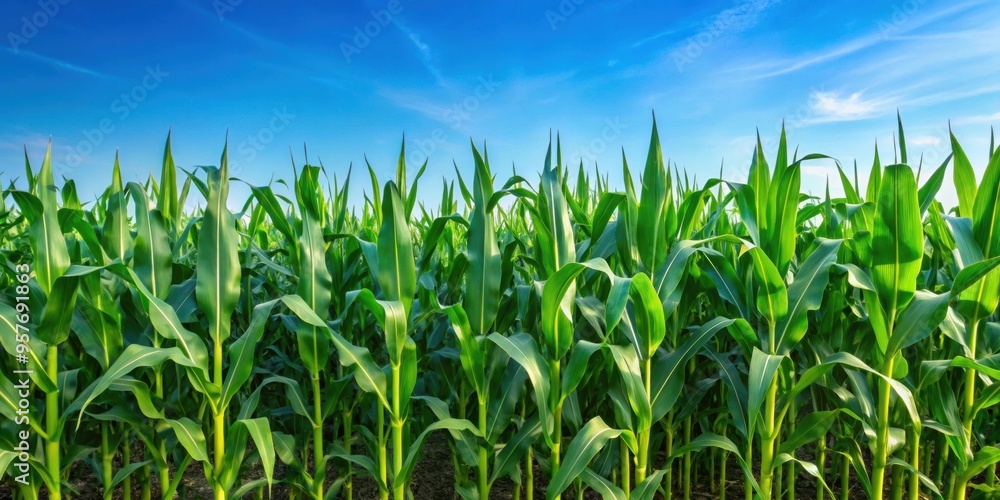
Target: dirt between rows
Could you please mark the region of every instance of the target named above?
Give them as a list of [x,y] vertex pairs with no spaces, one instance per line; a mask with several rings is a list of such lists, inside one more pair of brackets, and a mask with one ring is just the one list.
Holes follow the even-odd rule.
[[[455,476],[446,436],[438,435],[430,438],[425,444],[422,457],[415,469],[411,485],[414,500],[446,500],[458,498],[454,488]],[[103,492],[90,464],[80,461],[74,467],[70,485],[73,490],[64,493],[64,498],[86,500],[103,500]],[[185,472],[177,498],[194,500],[199,499],[212,500],[212,491],[200,464],[192,464]],[[728,462],[726,487],[727,499],[743,500],[743,472],[731,458]],[[715,499],[720,497],[710,486],[708,475],[703,472],[699,476],[692,473],[691,499]],[[379,499],[376,481],[362,476],[354,476],[354,498],[360,500]],[[795,498],[810,499],[816,498],[816,479],[801,471],[795,482]],[[277,483],[286,475],[285,465],[278,461],[275,467],[274,478],[276,482],[269,498],[279,499],[289,499],[289,490],[286,485]],[[511,480],[504,478],[493,484],[490,497],[494,499],[512,499],[515,485]],[[545,499],[547,479],[536,463],[534,474],[534,498]],[[131,499],[140,499],[141,485],[146,479],[140,478],[138,473],[133,473]],[[682,498],[679,459],[674,468],[674,498]],[[849,499],[866,498],[857,481],[851,477]],[[159,481],[154,471],[148,480],[153,499],[159,498]],[[263,470],[259,466],[244,474],[243,481],[263,477]],[[12,499],[12,493],[5,482],[0,488],[0,500]],[[661,468],[664,462],[663,452],[657,454],[653,462],[654,469]],[[586,499],[601,499],[600,494],[588,489],[582,497]],[[327,478],[328,488],[336,479],[336,473],[332,466]],[[115,500],[124,499],[121,486],[112,494]],[[563,494],[563,498],[577,498],[572,487]],[[839,482],[830,485],[839,500]],[[131,456],[141,456],[141,448],[137,448]],[[120,459],[116,457],[115,469],[121,466]],[[470,480],[474,482],[474,469],[470,474]],[[244,499],[252,499],[254,495],[246,495]],[[760,464],[754,463],[754,470],[758,469]],[[662,495],[657,493],[655,498],[662,499]],[[48,498],[43,490],[41,498]],[[892,478],[887,477],[885,482],[890,483]],[[263,497],[269,499],[266,489]]]

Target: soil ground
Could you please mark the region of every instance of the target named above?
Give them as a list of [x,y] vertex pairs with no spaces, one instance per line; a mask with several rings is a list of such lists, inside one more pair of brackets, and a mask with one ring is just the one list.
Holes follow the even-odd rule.
[[[445,436],[434,436],[426,442],[421,460],[414,471],[411,488],[415,500],[449,500],[458,498],[454,490],[454,472]],[[71,485],[75,492],[66,492],[64,498],[87,500],[102,500],[104,495],[90,465],[81,462],[75,468]],[[212,500],[212,491],[199,464],[192,464],[185,472],[178,498]],[[740,500],[744,499],[742,472],[733,459],[728,463],[726,489],[727,499]],[[704,472],[699,476],[692,476],[691,499],[716,499],[720,496],[715,489],[710,487],[708,475]],[[369,478],[356,477],[354,481],[354,498],[360,500],[378,499],[377,484]],[[816,480],[804,472],[797,476],[795,498],[816,499]],[[509,479],[501,479],[494,484],[490,494],[493,499],[513,499],[514,484]],[[547,483],[544,474],[536,463],[534,475],[534,495],[536,499],[544,499]],[[132,478],[132,499],[139,499],[143,483],[147,481],[137,473]],[[289,499],[289,489],[283,484],[275,484],[270,499]],[[849,499],[864,499],[865,495],[853,477],[850,484]],[[154,472],[148,480],[153,500],[159,497],[159,480]],[[679,464],[675,463],[675,498],[681,498]],[[286,472],[280,460],[276,465],[274,476],[276,483],[284,477]],[[257,468],[244,476],[243,481],[263,476],[263,471]],[[4,485],[0,485],[0,500],[9,500],[12,494]],[[601,499],[600,495],[591,490],[584,492],[584,499]],[[659,468],[663,467],[664,455],[659,453],[652,466]],[[840,499],[839,481],[829,486]],[[120,486],[113,496],[115,500],[124,499]],[[572,488],[563,494],[563,498],[576,498]],[[327,480],[328,485],[337,479],[332,471]],[[137,449],[132,456],[138,456],[141,451]],[[247,495],[245,499],[252,499],[253,495]],[[658,492],[655,498],[663,498]],[[115,463],[116,470],[121,463]]]

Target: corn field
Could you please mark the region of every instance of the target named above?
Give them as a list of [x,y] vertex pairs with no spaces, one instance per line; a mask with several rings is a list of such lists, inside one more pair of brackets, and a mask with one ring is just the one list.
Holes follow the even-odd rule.
[[[890,163],[876,148],[864,186],[855,167],[840,166],[821,195],[801,192],[802,166],[836,163],[826,155],[789,152],[783,130],[775,152],[765,152],[759,136],[746,181],[711,178],[700,184],[664,158],[655,122],[639,179],[622,153],[622,187],[615,191],[606,174],[564,164],[560,140],[551,141],[539,174],[496,179],[486,150],[475,147],[444,180],[440,202],[417,192],[427,164],[408,176],[404,143],[393,179],[383,182],[368,164],[363,206],[348,206],[351,170],[292,164],[293,180],[261,184],[230,177],[225,148],[218,166],[183,170],[174,164],[168,135],[160,176],[124,184],[116,157],[103,194],[83,201],[73,180],[55,181],[50,147],[37,171],[25,157],[25,171],[0,196],[0,290],[0,414],[0,498],[195,498],[185,478],[203,476],[214,499],[245,498],[412,498],[413,479],[427,443],[444,443],[455,498],[684,498],[990,498],[1000,494],[995,465],[1000,459],[1000,268],[1000,152],[991,145],[985,170],[974,168],[954,135],[948,159],[931,166],[908,154],[900,121]],[[943,207],[938,192],[951,180],[959,205]],[[228,196],[234,182],[251,186],[248,200]]]

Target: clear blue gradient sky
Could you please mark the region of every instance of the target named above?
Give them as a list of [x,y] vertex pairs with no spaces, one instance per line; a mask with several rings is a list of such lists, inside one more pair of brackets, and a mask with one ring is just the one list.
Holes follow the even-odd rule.
[[[857,159],[865,180],[876,140],[884,159],[891,159],[896,109],[903,114],[912,164],[924,153],[924,177],[948,155],[948,119],[981,176],[988,151],[990,126],[1000,122],[1000,2],[917,0],[830,2],[759,0],[687,2],[564,0],[465,3],[406,0],[331,3],[167,0],[98,3],[75,0],[13,0],[0,3],[0,33],[5,33],[0,56],[0,177],[5,185],[23,174],[23,146],[36,169],[51,135],[57,172],[75,180],[85,202],[107,185],[116,148],[120,150],[125,180],[144,180],[159,169],[165,136],[172,127],[174,157],[181,168],[218,163],[228,129],[232,174],[256,184],[291,177],[290,146],[301,166],[305,142],[313,164],[319,159],[342,178],[353,161],[352,197],[358,201],[369,184],[363,170],[365,154],[384,181],[390,177],[404,132],[411,174],[428,157],[430,167],[421,182],[422,199],[437,200],[443,178],[454,179],[452,159],[465,174],[471,172],[469,140],[487,143],[494,170],[503,178],[513,166],[530,180],[540,169],[550,129],[561,134],[567,161],[575,167],[582,157],[591,172],[596,162],[620,186],[621,147],[635,169],[642,168],[654,109],[666,156],[700,180],[717,175],[722,161],[726,178],[743,181],[758,128],[772,158],[781,121],[787,124],[789,141],[802,152],[831,154],[849,168]],[[804,167],[804,188],[820,195],[829,176],[833,193],[841,192],[832,161]],[[947,203],[955,199],[949,181],[941,193]],[[248,189],[236,183],[232,196],[245,196]]]

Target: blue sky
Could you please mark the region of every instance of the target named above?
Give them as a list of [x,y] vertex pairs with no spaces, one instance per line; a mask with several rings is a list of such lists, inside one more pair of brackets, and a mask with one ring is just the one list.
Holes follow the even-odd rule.
[[[454,179],[452,159],[464,173],[471,173],[469,139],[487,144],[494,169],[503,179],[513,167],[530,179],[540,170],[550,129],[561,134],[567,160],[575,166],[582,158],[591,172],[596,162],[616,185],[621,179],[621,147],[634,169],[642,168],[654,110],[666,156],[700,180],[717,175],[722,162],[727,179],[744,180],[757,128],[772,158],[781,121],[801,153],[828,153],[849,167],[857,159],[865,179],[876,140],[885,159],[891,159],[896,108],[902,112],[912,164],[924,153],[925,173],[948,155],[947,127],[949,120],[981,176],[988,150],[990,126],[1000,123],[1000,3],[989,1],[900,0],[864,2],[822,2],[763,0],[676,2],[569,0],[459,3],[410,0],[329,3],[161,0],[93,4],[74,0],[17,0],[0,4],[4,38],[0,51],[0,179],[23,176],[23,146],[36,168],[51,135],[57,173],[75,179],[85,200],[107,186],[116,148],[127,180],[141,180],[158,171],[167,130],[172,128],[175,159],[180,167],[217,164],[228,129],[232,174],[255,184],[291,177],[290,148],[301,166],[304,142],[311,160],[342,176],[353,161],[352,196],[358,201],[369,184],[362,168],[366,154],[383,181],[391,176],[404,132],[411,174],[428,157],[430,168],[421,182],[422,199],[437,200],[443,178]],[[820,194],[828,176],[837,181],[831,162],[818,162],[804,168],[804,189]],[[237,183],[231,196],[244,198],[249,190]],[[946,184],[941,196],[953,202],[953,190]]]

